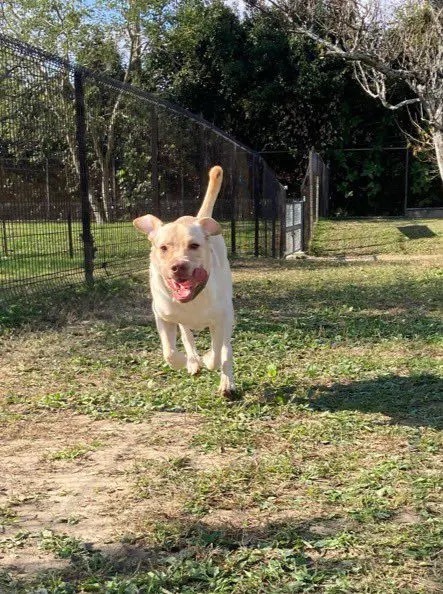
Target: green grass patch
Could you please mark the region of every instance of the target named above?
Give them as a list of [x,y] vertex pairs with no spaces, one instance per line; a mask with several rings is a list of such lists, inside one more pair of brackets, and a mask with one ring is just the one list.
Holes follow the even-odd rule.
[[410,255],[431,254],[443,254],[443,219],[426,219],[414,220],[402,218],[365,218],[352,220],[320,220],[316,228],[311,246],[311,254],[319,256],[356,256],[386,254],[401,254]]
[[98,441],[93,441],[92,443],[88,444],[81,443],[75,444],[66,448],[48,454],[47,458],[54,461],[61,460],[65,460],[70,461],[85,457],[88,454],[94,451],[99,448],[102,444]]
[[[264,261],[233,262],[235,305],[237,321],[233,343],[240,400],[229,402],[217,395],[218,375],[204,371],[197,377],[171,370],[163,362],[147,296],[147,276],[103,284],[91,294],[80,290],[64,300],[53,296],[28,314],[5,317],[1,351],[3,372],[0,417],[5,435],[20,434],[24,423],[35,429],[41,421],[80,418],[118,430],[128,426],[138,437],[136,454],[130,452],[132,434],[121,440],[121,456],[113,469],[117,474],[121,460],[134,460],[123,475],[131,493],[120,497],[114,548],[100,547],[82,534],[85,519],[79,519],[73,535],[67,522],[62,529],[35,534],[20,532],[20,504],[8,503],[1,511],[1,525],[16,532],[4,539],[3,550],[20,552],[32,546],[66,565],[18,579],[9,563],[0,578],[2,592],[44,591],[53,594],[113,593],[198,594],[295,593],[427,594],[439,592],[438,556],[441,548],[442,461],[441,270],[434,260],[396,262]],[[74,436],[63,446],[49,450],[57,460],[76,460],[74,471],[91,473],[95,467],[86,455],[95,444],[93,435],[86,439]],[[198,336],[200,350],[208,347],[208,334]],[[98,439],[104,457],[109,442]],[[45,506],[42,495],[34,505]]]

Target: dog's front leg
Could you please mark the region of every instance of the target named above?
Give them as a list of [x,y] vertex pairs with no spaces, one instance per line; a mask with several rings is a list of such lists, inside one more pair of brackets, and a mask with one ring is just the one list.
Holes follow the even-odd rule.
[[235,390],[235,386],[233,374],[233,359],[231,341],[233,321],[229,316],[211,330],[213,350],[215,358],[220,360],[221,375],[219,389],[222,394],[229,397]]
[[156,323],[162,346],[163,354],[164,358],[173,368],[178,369],[185,367],[186,363],[186,356],[182,353],[176,350],[177,324],[165,321],[157,315],[155,315]]
[[192,331],[188,328],[180,324],[180,329],[182,341],[186,352],[187,358],[187,369],[190,374],[193,375],[197,374],[200,370],[202,365],[202,361],[196,349],[194,337]]

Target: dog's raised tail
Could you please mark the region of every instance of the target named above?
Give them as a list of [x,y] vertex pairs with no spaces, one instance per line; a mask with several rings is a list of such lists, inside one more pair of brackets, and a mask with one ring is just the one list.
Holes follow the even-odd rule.
[[205,196],[196,218],[212,217],[213,208],[221,187],[223,176],[223,169],[219,166],[213,166],[209,172],[209,181]]

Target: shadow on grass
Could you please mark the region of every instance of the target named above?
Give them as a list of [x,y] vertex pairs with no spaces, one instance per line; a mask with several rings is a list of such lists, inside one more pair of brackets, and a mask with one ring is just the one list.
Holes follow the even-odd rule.
[[310,395],[306,398],[294,397],[297,387],[288,385],[272,390],[268,390],[267,401],[290,402],[297,404],[308,405],[312,410],[321,411],[329,411],[352,410],[367,413],[380,413],[391,418],[391,423],[400,425],[432,427],[438,429],[443,429],[443,381],[440,377],[430,374],[423,374],[405,377],[390,374],[372,379],[345,383],[336,383],[330,386],[320,385],[312,387],[309,391]]
[[409,225],[407,226],[399,226],[398,230],[409,239],[411,240],[415,239],[432,238],[438,235],[432,231],[428,226],[424,225]]
[[92,289],[83,284],[78,284],[41,289],[28,295],[21,293],[0,296],[0,332],[24,326],[37,327],[53,326],[57,327],[82,319],[93,317],[108,319],[112,316],[117,318],[121,312],[130,311],[134,298],[138,293],[138,300],[143,300],[146,309],[147,297],[147,283],[141,282],[140,277],[135,282],[133,277],[127,276],[123,278],[113,278],[96,281]]
[[[357,526],[355,522],[340,518],[314,517],[308,521],[295,522],[290,518],[258,527],[240,528],[212,522],[208,524],[189,516],[165,519],[156,529],[157,544],[150,541],[152,533],[146,537],[139,536],[136,543],[115,545],[109,549],[98,550],[88,543],[77,542],[76,549],[71,555],[65,555],[66,564],[64,568],[39,570],[38,561],[33,559],[22,569],[27,577],[16,581],[12,576],[18,567],[5,566],[0,574],[1,594],[24,594],[32,588],[39,588],[47,594],[91,591],[123,593],[136,592],[148,592],[154,594],[166,592],[186,592],[190,594],[216,591],[229,592],[241,586],[239,591],[246,592],[249,583],[253,593],[262,581],[273,591],[298,592],[314,585],[352,573],[359,564],[356,558],[354,563],[347,552],[353,541],[352,529]],[[328,557],[328,550],[334,550],[333,558]],[[342,549],[342,555],[337,554],[337,549]]]
[[[363,285],[357,282],[351,283],[344,279],[340,285],[318,284],[314,286],[298,283],[289,289],[283,284],[271,290],[259,273],[263,271],[285,271],[297,269],[309,271],[334,269],[339,272],[356,266],[361,269],[374,267],[373,262],[353,262],[303,260],[290,262],[263,258],[235,260],[230,263],[233,269],[256,270],[258,275],[247,280],[247,291],[243,291],[244,281],[235,284],[234,290],[246,293],[238,303],[241,308],[244,304],[254,309],[258,304],[284,313],[295,304],[301,313],[328,305],[333,308],[348,306],[355,309],[392,308],[412,309],[420,305],[436,303],[441,299],[441,286],[437,279],[422,279],[400,278],[388,283],[381,281],[379,285]],[[93,289],[88,289],[82,284],[65,287],[43,289],[29,294],[0,295],[0,330],[30,324],[62,325],[67,322],[96,314],[109,319],[111,315],[118,319],[122,312],[133,310],[135,305],[149,311],[148,290],[148,273],[120,278],[111,278],[97,281]],[[388,264],[379,262],[375,265],[382,269]],[[404,264],[398,264],[399,273],[404,270]]]
[[[118,594],[144,593],[157,594],[175,593],[200,594],[211,592],[229,593],[234,592],[277,592],[281,593],[310,592],[352,592],[359,576],[374,572],[373,579],[384,579],[379,550],[368,544],[367,526],[346,517],[313,517],[305,521],[295,521],[291,516],[258,527],[238,528],[212,521],[208,523],[189,516],[167,518],[157,528],[158,544],[146,541],[142,534],[135,544],[115,546],[113,551],[101,551],[79,542],[78,550],[66,560],[66,568],[39,571],[37,560],[27,567],[27,580],[14,581],[8,574],[14,568],[5,566],[0,574],[1,594],[24,594],[31,591],[49,594],[73,594],[77,592],[106,592]],[[436,554],[440,544],[437,538],[421,527],[418,515],[414,525],[407,528],[414,536],[405,550],[400,549],[397,563],[419,562]],[[394,522],[393,530],[397,534],[396,511],[384,514],[380,522]],[[428,586],[437,591],[437,578],[429,568]],[[367,547],[365,559],[360,552],[364,542]],[[332,582],[335,586],[333,590],[328,589]]]

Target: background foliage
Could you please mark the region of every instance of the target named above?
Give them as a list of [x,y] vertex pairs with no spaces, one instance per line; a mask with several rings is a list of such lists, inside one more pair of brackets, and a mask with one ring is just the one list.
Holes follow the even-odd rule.
[[[251,146],[263,152],[270,164],[288,186],[291,194],[297,198],[311,145],[330,159],[332,175],[333,212],[345,215],[389,215],[402,213],[405,183],[405,151],[387,151],[382,148],[407,146],[403,130],[410,126],[407,113],[392,114],[367,96],[353,79],[347,66],[339,60],[326,60],[314,42],[293,36],[278,13],[267,15],[252,11],[241,15],[221,1],[186,0],[170,3],[159,0],[141,0],[47,1],[21,0],[17,2],[5,2],[1,18],[6,31],[118,78],[128,80],[198,113]],[[438,205],[442,198],[441,184],[429,165],[411,150],[408,174],[409,206]],[[358,152],[345,150],[353,147],[372,149]],[[119,182],[131,186],[131,180],[125,179]]]

